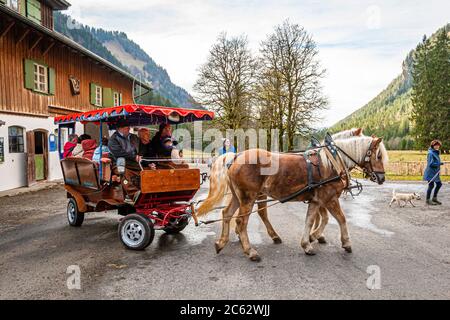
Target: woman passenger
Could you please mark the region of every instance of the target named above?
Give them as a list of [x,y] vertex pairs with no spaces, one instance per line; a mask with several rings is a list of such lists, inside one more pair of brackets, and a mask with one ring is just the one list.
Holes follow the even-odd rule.
[[145,160],[148,159],[155,158],[156,156],[155,152],[153,150],[150,135],[150,130],[147,128],[141,128],[138,132],[139,141],[138,154],[144,160],[141,160],[143,167],[147,167],[151,169],[156,169],[155,164],[150,161]]

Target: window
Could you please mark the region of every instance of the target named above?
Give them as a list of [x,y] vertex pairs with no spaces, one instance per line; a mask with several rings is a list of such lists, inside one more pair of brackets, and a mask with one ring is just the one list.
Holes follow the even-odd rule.
[[48,93],[48,68],[45,66],[35,63],[34,64],[34,89],[35,91],[44,93]]
[[102,87],[98,86],[96,86],[95,89],[95,105],[98,106],[102,106],[102,102],[103,98],[102,96],[103,90],[102,92]]
[[24,153],[24,132],[23,128],[17,126],[13,126],[8,128],[9,146],[9,152],[12,153]]
[[8,6],[13,10],[17,12],[19,12],[19,0],[7,0],[6,2],[7,6]]
[[114,106],[120,106],[120,94],[116,92],[114,92]]
[[56,87],[56,70],[46,65],[45,62],[31,60],[29,59],[24,59],[24,68],[25,88],[41,94],[51,95],[55,95]]

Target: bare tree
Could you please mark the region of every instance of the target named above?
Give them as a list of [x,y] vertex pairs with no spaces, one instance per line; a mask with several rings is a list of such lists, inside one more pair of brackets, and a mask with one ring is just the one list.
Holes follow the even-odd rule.
[[262,42],[260,51],[261,55],[260,69],[257,88],[259,103],[263,117],[272,116],[271,125],[280,131],[280,146],[283,146],[283,135],[287,136],[288,149],[292,149],[294,145],[294,137],[297,133],[303,136],[307,135],[312,131],[312,127],[317,120],[317,111],[326,107],[327,101],[323,95],[320,81],[326,71],[321,68],[318,59],[318,51],[316,45],[311,36],[301,26],[285,21],[282,25],[276,26],[273,33],[268,36],[266,40]]
[[198,79],[194,86],[194,90],[198,93],[197,99],[200,103],[213,109],[218,115],[218,122],[223,129],[236,129],[245,127],[249,120],[252,97],[252,91],[254,84],[256,67],[256,63],[248,47],[248,41],[245,36],[233,37],[228,39],[226,33],[221,33],[218,38],[216,43],[212,46],[207,62],[200,67]]

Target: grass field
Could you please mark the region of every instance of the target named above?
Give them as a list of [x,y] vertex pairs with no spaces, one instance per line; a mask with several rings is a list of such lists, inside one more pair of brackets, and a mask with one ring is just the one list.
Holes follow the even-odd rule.
[[[388,151],[389,157],[389,161],[392,162],[418,161],[424,161],[424,163],[427,159],[427,151],[419,152],[421,151]],[[448,154],[444,154],[446,155],[441,155],[442,162],[443,161],[450,161],[450,155]]]

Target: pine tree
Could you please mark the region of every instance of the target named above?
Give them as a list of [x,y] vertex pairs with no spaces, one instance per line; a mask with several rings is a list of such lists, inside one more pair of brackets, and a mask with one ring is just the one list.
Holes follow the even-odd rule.
[[433,139],[441,139],[444,143],[444,149],[449,150],[450,146],[450,44],[450,40],[446,30],[442,29],[433,42],[425,37],[422,43],[417,47],[414,62],[413,79],[414,79],[412,99],[413,107],[414,133],[417,139],[416,144],[422,148],[426,148]]

